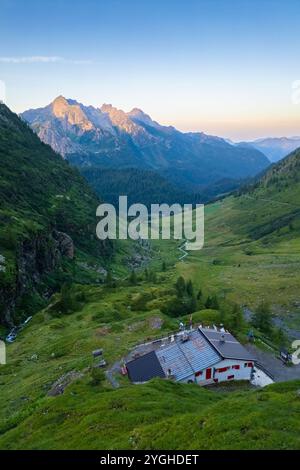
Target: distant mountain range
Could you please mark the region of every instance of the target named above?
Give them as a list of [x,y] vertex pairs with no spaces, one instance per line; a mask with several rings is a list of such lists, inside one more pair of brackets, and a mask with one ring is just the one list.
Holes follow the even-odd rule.
[[[243,143],[234,145],[221,138],[201,133],[183,133],[170,126],[162,126],[141,110],[136,108],[127,113],[108,104],[104,104],[99,108],[82,105],[76,101],[60,96],[44,108],[26,111],[20,116],[27,121],[43,142],[50,144],[53,149],[74,165],[80,167],[91,167],[111,169],[135,169],[156,171],[161,176],[180,187],[180,191],[191,192],[207,192],[213,196],[223,192],[225,187],[237,185],[239,180],[253,176],[266,168],[270,163],[267,157],[259,150]],[[221,181],[225,182],[224,189]]]
[[300,148],[300,136],[286,138],[288,137],[272,138],[265,138],[256,140],[248,143],[253,147],[264,153],[268,157],[271,162],[276,162],[280,160],[298,148]]

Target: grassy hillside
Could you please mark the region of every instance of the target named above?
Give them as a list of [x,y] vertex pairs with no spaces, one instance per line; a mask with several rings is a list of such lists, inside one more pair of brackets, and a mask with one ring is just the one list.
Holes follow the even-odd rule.
[[[158,306],[164,303],[174,280],[173,269],[160,274],[157,283],[141,281],[133,287],[123,280],[117,288],[84,286],[74,286],[73,293],[77,300],[67,314],[60,311],[60,296],[56,294],[48,308],[40,312],[22,332],[15,343],[8,346],[8,364],[0,367],[0,449],[231,449],[249,448],[262,449],[299,449],[299,421],[297,417],[300,412],[299,390],[300,381],[275,385],[262,390],[254,390],[231,383],[229,388],[206,390],[193,384],[178,384],[157,379],[145,385],[135,386],[129,383],[128,378],[116,373],[115,377],[121,388],[114,390],[109,381],[95,373],[93,366],[97,361],[92,358],[91,351],[97,348],[103,348],[108,370],[125,356],[133,346],[145,340],[163,335],[177,327],[180,317],[174,318],[162,313]],[[74,377],[61,395],[49,396],[56,381],[65,377],[71,372]],[[140,306],[140,294],[152,294],[145,307]],[[161,326],[158,330],[153,320],[161,319]]]
[[56,269],[68,272],[76,269],[73,253],[73,243],[82,252],[104,258],[111,253],[111,245],[100,243],[94,235],[95,219],[95,209],[100,202],[77,171],[73,169],[47,146],[41,142],[28,126],[24,123],[3,104],[0,104],[0,198],[1,202],[0,215],[0,253],[1,257],[0,272],[0,322],[11,322],[17,309],[22,314],[30,311],[39,298],[38,285],[45,291],[49,288],[51,283],[55,285],[55,280],[46,279],[47,275],[53,274]]
[[270,169],[256,185],[245,190],[241,193],[206,207],[205,232],[205,245],[202,251],[191,253],[179,267],[179,271],[187,277],[192,277],[196,283],[209,290],[214,290],[220,294],[238,302],[254,306],[264,299],[271,303],[275,310],[286,311],[292,308],[296,313],[299,305],[300,229],[300,150]]
[[40,404],[35,413],[18,426],[0,437],[0,447],[8,449],[166,449],[199,449],[203,450],[222,449],[299,449],[300,442],[299,433],[300,429],[298,416],[300,411],[299,394],[300,381],[282,385],[270,386],[264,390],[226,393],[217,393],[199,388],[195,385],[184,385],[155,380],[145,385],[125,387],[111,392],[96,387],[88,389],[79,383],[75,384],[62,396],[46,400]]
[[[110,267],[115,278],[103,285],[76,283],[52,296],[49,307],[41,309],[20,333],[16,342],[7,346],[7,365],[0,367],[0,449],[52,449],[56,448],[121,449],[299,449],[300,381],[272,385],[262,391],[231,383],[229,388],[205,390],[192,384],[178,384],[158,379],[142,386],[133,386],[118,371],[123,359],[134,346],[148,339],[154,339],[178,328],[179,321],[189,322],[189,312],[197,310],[193,315],[194,321],[221,322],[237,334],[241,341],[245,341],[249,326],[237,319],[237,310],[232,307],[232,301],[255,307],[262,299],[270,301],[273,307],[288,317],[288,308],[296,312],[299,299],[299,227],[295,207],[299,198],[299,184],[295,176],[298,170],[299,153],[278,166],[270,170],[259,184],[241,194],[206,207],[206,241],[203,251],[192,252],[180,262],[179,241],[154,241],[144,267],[133,278],[120,258],[126,256],[128,241],[121,247]],[[186,280],[193,279],[193,293],[178,297],[175,284],[180,273]],[[103,348],[107,377],[96,367],[91,352],[97,348]],[[219,305],[207,307],[207,298],[216,293]],[[64,393],[53,396],[59,384],[64,384]],[[111,380],[111,372],[120,388],[114,389]],[[199,288],[203,294],[198,298]]]

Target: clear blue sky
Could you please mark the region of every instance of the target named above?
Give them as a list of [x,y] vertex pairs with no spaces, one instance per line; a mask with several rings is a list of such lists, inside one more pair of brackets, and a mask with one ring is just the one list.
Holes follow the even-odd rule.
[[138,106],[162,123],[174,125],[181,130],[200,130],[237,139],[276,135],[300,135],[300,105],[292,104],[292,83],[300,78],[300,0],[148,0],[25,0],[0,0],[0,79],[6,83],[7,104],[15,111],[46,105],[60,94],[98,107],[105,101],[125,110]]

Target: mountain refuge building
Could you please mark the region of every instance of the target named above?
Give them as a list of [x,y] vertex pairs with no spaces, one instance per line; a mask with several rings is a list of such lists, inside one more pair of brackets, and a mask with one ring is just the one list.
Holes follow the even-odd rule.
[[245,347],[240,344],[229,332],[223,329],[199,327],[191,331],[185,331],[172,336],[155,349],[126,363],[127,372],[130,379],[133,383],[143,383],[155,377],[170,378],[177,382],[190,383],[196,383],[200,385],[205,385],[236,380],[242,380],[251,381],[255,360]]

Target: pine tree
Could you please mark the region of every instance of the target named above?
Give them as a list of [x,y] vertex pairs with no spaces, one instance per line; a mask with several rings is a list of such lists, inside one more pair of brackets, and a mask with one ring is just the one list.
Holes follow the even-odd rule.
[[188,296],[192,297],[194,295],[194,291],[193,284],[191,280],[189,280],[186,285],[186,291],[188,295]]
[[234,304],[231,314],[230,329],[235,333],[236,333],[240,332],[243,326],[244,321],[243,314],[242,310],[238,304]]
[[70,284],[64,283],[61,288],[61,292],[60,309],[61,309],[63,313],[67,313],[75,311],[78,306],[78,305],[73,295]]
[[186,286],[184,278],[181,275],[177,280],[175,286],[177,292],[177,296],[179,297],[183,297],[185,293],[186,289]]
[[220,308],[218,299],[216,295],[212,295],[214,296],[208,296],[208,297],[205,303],[205,307],[208,309],[212,309],[219,310],[219,308]]
[[195,296],[191,296],[189,303],[189,313],[192,313],[196,311],[197,309],[197,301]]
[[272,328],[272,323],[271,312],[269,304],[265,302],[261,302],[257,308],[254,314],[252,322],[253,322],[253,325],[261,331],[267,334],[271,332]]
[[272,336],[273,336],[273,340],[277,343],[279,347],[283,347],[286,345],[287,339],[285,334],[281,327],[277,329],[275,329]]

